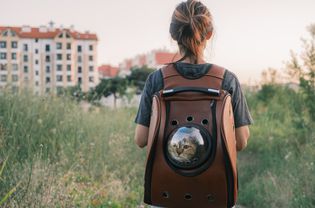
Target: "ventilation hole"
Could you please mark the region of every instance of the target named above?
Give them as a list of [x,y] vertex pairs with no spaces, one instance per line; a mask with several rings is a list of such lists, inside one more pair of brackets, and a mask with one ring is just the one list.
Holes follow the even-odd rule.
[[188,116],[187,119],[188,123],[189,122],[193,121],[194,118],[192,116]]
[[203,119],[202,122],[203,125],[207,125],[208,124],[208,120],[207,119]]
[[171,125],[175,126],[178,125],[178,121],[176,120],[172,120],[171,123]]
[[166,191],[162,193],[163,198],[169,198],[169,193]]
[[214,196],[211,194],[210,193],[207,197],[208,201],[210,202],[214,202]]
[[192,195],[188,193],[186,194],[185,194],[184,198],[187,200],[191,200],[192,199]]

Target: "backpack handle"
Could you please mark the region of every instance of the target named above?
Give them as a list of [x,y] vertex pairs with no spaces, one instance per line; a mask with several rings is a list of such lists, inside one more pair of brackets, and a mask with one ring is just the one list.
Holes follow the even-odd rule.
[[198,92],[207,94],[211,96],[220,96],[220,90],[211,88],[195,87],[174,87],[176,88],[167,89],[162,91],[162,95],[165,97],[174,95],[175,94],[183,92]]

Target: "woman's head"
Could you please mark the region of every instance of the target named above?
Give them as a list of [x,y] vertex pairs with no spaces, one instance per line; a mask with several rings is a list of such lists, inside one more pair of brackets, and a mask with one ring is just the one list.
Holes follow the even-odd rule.
[[192,61],[196,63],[200,57],[202,57],[204,47],[207,39],[210,39],[213,30],[212,17],[209,11],[205,5],[198,1],[192,0],[188,0],[185,2],[183,2],[178,5],[173,13],[171,22],[169,30],[172,38],[177,41],[179,48],[180,52],[183,56],[181,60],[188,58]]

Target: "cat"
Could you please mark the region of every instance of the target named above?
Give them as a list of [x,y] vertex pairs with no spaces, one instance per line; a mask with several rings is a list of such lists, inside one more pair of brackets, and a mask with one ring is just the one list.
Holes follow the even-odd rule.
[[168,146],[168,151],[173,160],[175,160],[178,164],[185,165],[189,165],[192,163],[193,163],[197,162],[198,158],[196,156],[198,145],[198,140],[194,137],[190,136],[187,138],[185,137],[177,142],[172,144],[173,143],[169,143]]

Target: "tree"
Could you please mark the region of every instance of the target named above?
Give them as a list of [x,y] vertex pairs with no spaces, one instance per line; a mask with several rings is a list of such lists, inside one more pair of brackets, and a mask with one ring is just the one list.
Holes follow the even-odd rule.
[[66,91],[66,94],[70,96],[70,97],[78,102],[79,102],[84,99],[85,95],[85,94],[82,90],[80,84],[66,88],[65,93]]
[[[307,106],[311,120],[315,122],[315,24],[311,24],[307,29],[310,35],[310,39],[306,39],[302,38],[303,50],[299,57],[295,52],[291,52],[291,59],[287,66],[287,72],[291,79],[299,81],[299,84],[305,99],[305,105]],[[299,63],[299,60],[301,60],[302,64]]]
[[145,66],[137,68],[132,68],[131,70],[131,74],[127,77],[128,81],[129,84],[136,87],[136,93],[139,94],[140,94],[144,87],[145,83],[146,80],[150,73],[151,73],[155,70],[152,68],[150,68],[145,65]]
[[95,87],[94,91],[92,91],[88,94],[90,94],[90,100],[93,100],[97,99],[99,100],[103,97],[101,96],[107,97],[111,95],[115,96],[114,97],[114,107],[116,108],[117,99],[120,97],[121,97],[126,93],[127,83],[126,78],[116,77],[108,79],[102,79],[100,83]]

